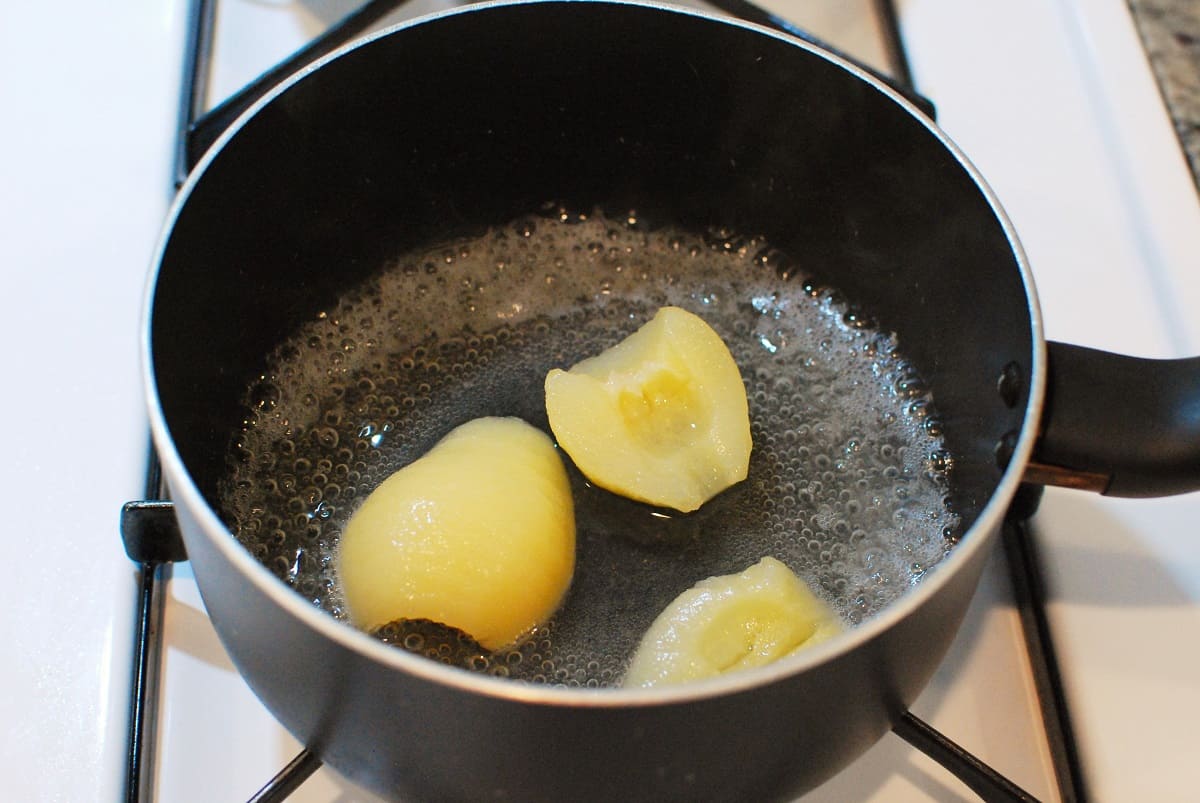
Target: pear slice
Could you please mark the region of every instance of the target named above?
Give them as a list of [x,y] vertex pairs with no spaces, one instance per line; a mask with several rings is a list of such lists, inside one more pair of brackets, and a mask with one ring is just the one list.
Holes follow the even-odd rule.
[[655,620],[641,640],[622,682],[626,687],[644,687],[689,682],[770,663],[785,656],[827,640],[844,629],[836,616],[786,565],[772,557],[767,557],[739,574],[710,577],[679,595]]
[[512,645],[524,634],[547,621],[558,607],[573,577],[575,554],[575,520],[567,473],[549,436],[517,418],[479,418],[457,427],[422,457],[393,474],[369,495],[342,532],[336,567],[351,622],[368,632],[395,620],[427,620],[463,631],[491,651]]
[[719,335],[699,317],[678,307],[665,307],[635,333],[600,354],[577,363],[567,371],[552,369],[545,379],[546,407],[553,435],[582,472],[596,485],[639,501],[688,512],[747,476],[751,439],[745,386],[731,354]]

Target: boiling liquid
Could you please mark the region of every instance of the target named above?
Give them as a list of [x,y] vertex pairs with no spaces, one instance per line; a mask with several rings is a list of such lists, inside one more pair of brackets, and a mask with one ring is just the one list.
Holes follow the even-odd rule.
[[489,655],[467,638],[426,623],[387,628],[379,637],[449,664],[535,682],[596,687],[615,684],[645,629],[674,597],[704,577],[741,571],[768,554],[784,561],[852,626],[877,612],[918,581],[949,549],[959,520],[947,503],[950,463],[922,384],[893,339],[827,291],[805,284],[763,240],[714,231],[699,234],[647,226],[633,214],[620,221],[554,209],[463,242],[403,258],[370,283],[345,295],[276,351],[269,371],[249,389],[247,425],[231,451],[231,474],[223,502],[226,518],[242,543],[285,582],[336,618],[345,618],[333,565],[339,534],[360,501],[393,472],[425,453],[453,427],[479,416],[518,416],[548,432],[542,388],[546,374],[615,345],[669,303],[701,315],[727,342],[747,386],[753,447],[748,478],[689,515],[649,508],[591,486],[565,456],[576,505],[578,566],[568,596],[552,620],[512,650]]

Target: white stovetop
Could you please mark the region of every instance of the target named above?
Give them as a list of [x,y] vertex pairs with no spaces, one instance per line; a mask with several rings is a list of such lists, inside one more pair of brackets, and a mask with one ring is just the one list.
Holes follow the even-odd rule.
[[[979,4],[913,0],[902,4],[918,81],[940,103],[940,121],[990,180],[1020,234],[1038,283],[1048,338],[1148,357],[1200,355],[1200,205],[1123,0],[1026,0]],[[1200,799],[1200,735],[1200,493],[1156,501],[1113,499],[1050,489],[1035,520],[1046,559],[1052,596],[1049,613],[1092,798],[1109,801],[1192,801]],[[952,33],[975,29],[977,35],[954,42]],[[1025,22],[1018,28],[1006,23],[1014,13]],[[1031,57],[1037,69],[1016,62]]]
[[[7,10],[0,32],[0,221],[0,260],[7,303],[0,321],[8,355],[2,399],[6,450],[0,476],[9,514],[3,536],[9,605],[0,622],[0,641],[6,648],[0,709],[5,725],[0,750],[6,798],[16,800],[113,800],[123,793],[135,572],[120,550],[116,517],[121,503],[140,495],[146,437],[136,361],[138,316],[144,277],[167,204],[185,8],[184,0],[127,0],[121,3],[18,4]],[[987,175],[1020,232],[1041,289],[1048,333],[1052,338],[1155,357],[1200,353],[1200,216],[1200,208],[1121,0],[900,0],[917,82],[938,103],[941,123]],[[1200,553],[1195,534],[1200,495],[1137,503],[1050,491],[1037,519],[1053,585],[1052,618],[1093,797],[1102,800],[1193,800],[1200,786],[1195,725],[1200,718]],[[178,572],[168,613],[168,677],[211,679],[168,711],[163,738],[194,739],[206,753],[184,755],[178,742],[165,743],[159,790],[161,800],[245,799],[281,763],[296,750],[241,686],[195,605],[184,565]],[[994,712],[1028,714],[1029,684],[1019,657],[993,647],[1014,639],[1015,618],[994,573],[972,607],[971,624],[917,711],[1039,795],[1050,795],[1041,746]],[[890,736],[861,761],[815,794],[812,800],[970,800],[961,786]],[[362,796],[328,772],[302,787],[303,801],[357,800]],[[310,0],[305,5],[316,19],[353,4]],[[290,3],[226,0],[270,12]],[[771,0],[774,8],[815,0]]]

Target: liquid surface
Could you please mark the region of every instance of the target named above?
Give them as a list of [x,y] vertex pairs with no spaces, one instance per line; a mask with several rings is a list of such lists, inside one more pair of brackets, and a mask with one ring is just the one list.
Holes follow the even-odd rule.
[[555,618],[511,651],[490,655],[464,636],[427,623],[386,627],[380,638],[446,663],[522,680],[588,687],[615,685],[645,629],[676,595],[708,576],[740,572],[768,554],[786,563],[852,627],[896,600],[948,552],[960,522],[947,503],[952,461],[940,439],[931,401],[891,335],[875,330],[867,317],[790,272],[788,259],[760,239],[719,231],[697,234],[649,226],[634,214],[616,220],[552,208],[474,239],[401,258],[372,282],[337,300],[273,354],[269,370],[247,391],[247,424],[232,447],[222,510],[241,543],[296,591],[337,618],[345,618],[333,568],[340,530],[361,500],[390,474],[423,454],[453,427],[478,416],[518,416],[549,433],[541,387],[548,369],[569,366],[618,342],[670,303],[702,316],[727,342],[747,386],[753,444],[748,478],[688,515],[655,510],[592,487],[566,459],[576,506],[578,551],[575,578]]

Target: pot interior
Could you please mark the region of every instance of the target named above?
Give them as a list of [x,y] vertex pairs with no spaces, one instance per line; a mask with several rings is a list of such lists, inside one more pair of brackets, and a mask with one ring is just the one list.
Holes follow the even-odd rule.
[[619,340],[669,302],[707,318],[733,349],[750,392],[755,449],[750,478],[691,516],[664,517],[589,486],[573,471],[582,557],[572,592],[589,615],[556,620],[547,639],[480,668],[540,680],[605,683],[616,679],[629,648],[667,599],[708,574],[739,571],[769,552],[784,557],[852,622],[877,611],[921,576],[975,520],[1001,479],[996,447],[1021,429],[1034,351],[1029,301],[1012,242],[972,174],[925,121],[857,74],[798,43],[742,26],[633,6],[532,4],[451,15],[403,29],[341,55],[284,90],[242,124],[190,184],[166,242],[153,295],[150,338],[156,390],[174,445],[206,501],[280,578],[338,616],[339,602],[329,564],[339,525],[373,485],[471,416],[518,415],[546,430],[540,379]]

